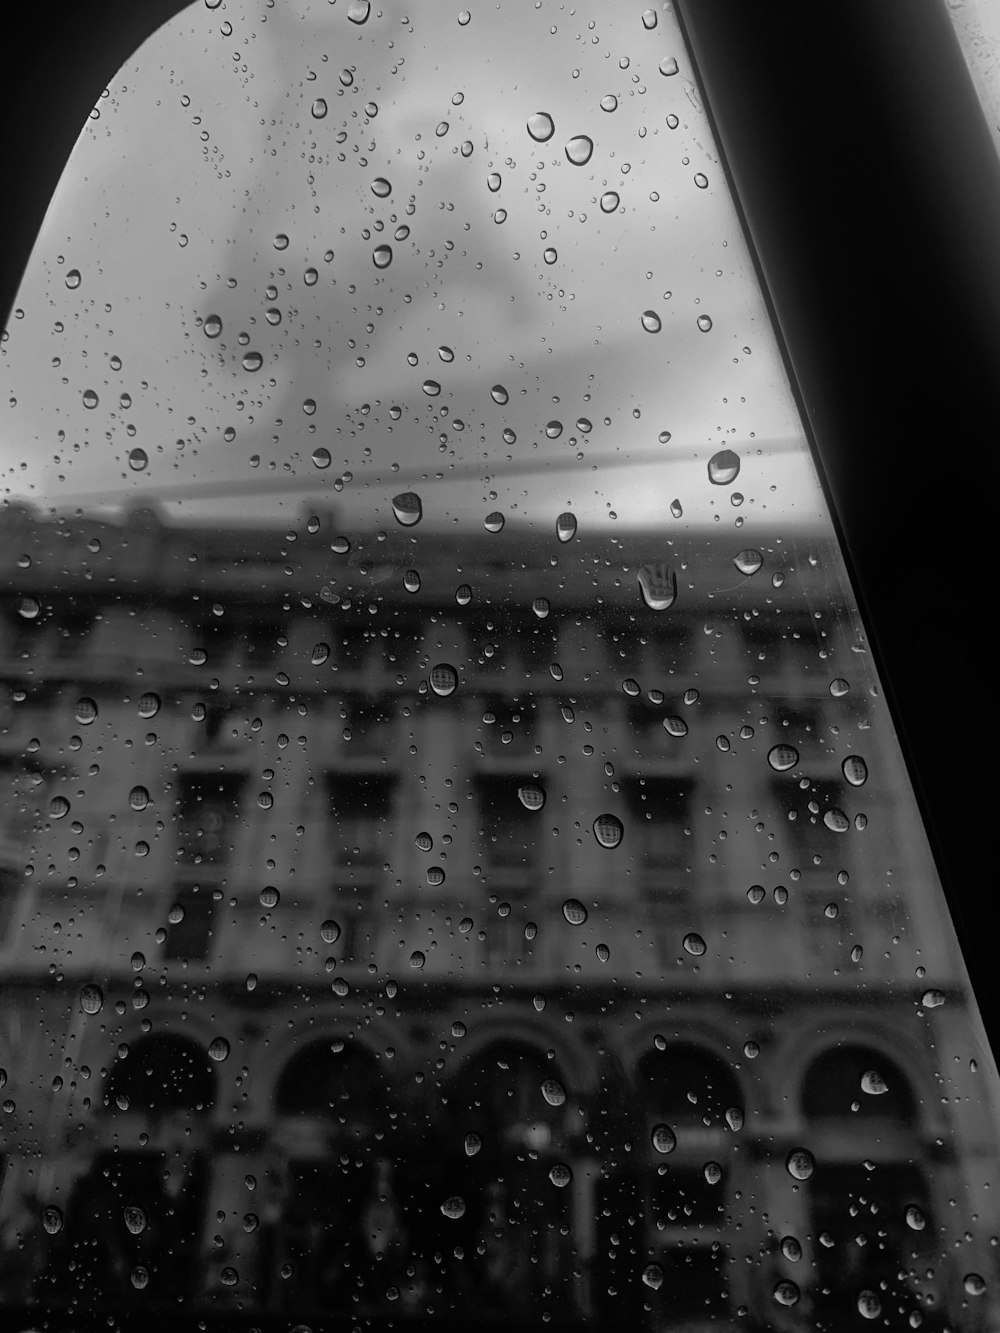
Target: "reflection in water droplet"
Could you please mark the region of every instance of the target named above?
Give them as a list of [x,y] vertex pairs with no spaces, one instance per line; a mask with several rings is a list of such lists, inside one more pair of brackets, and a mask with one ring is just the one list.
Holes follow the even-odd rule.
[[383,244],[376,247],[373,253],[373,261],[376,267],[380,269],[385,269],[391,264],[393,256],[392,247],[386,244]]
[[718,451],[709,461],[708,466],[709,481],[717,485],[723,485],[731,483],[739,473],[741,464],[738,455],[729,449]]
[[701,956],[705,954],[707,946],[703,938],[698,933],[690,932],[684,936],[682,943],[685,951],[694,956]]
[[844,775],[849,784],[856,787],[863,786],[868,779],[868,771],[866,761],[859,755],[849,755],[843,760],[842,769]]
[[484,526],[487,531],[493,534],[499,533],[505,525],[505,517],[500,511],[493,511],[484,518]]
[[763,563],[763,557],[760,551],[751,548],[747,548],[740,551],[734,559],[734,563],[739,572],[749,577],[759,571]]
[[888,1092],[888,1086],[882,1075],[874,1070],[866,1070],[861,1077],[861,1087],[864,1092],[873,1096],[883,1095]]
[[842,833],[848,831],[850,827],[850,822],[844,811],[834,806],[823,813],[823,822],[826,827],[833,832]]
[[829,691],[831,695],[836,698],[841,698],[847,695],[850,690],[850,684],[845,678],[836,678],[829,684]]
[[472,598],[472,590],[469,584],[462,584],[456,589],[455,598],[458,605],[465,606],[471,602]]
[[667,716],[663,721],[663,727],[670,735],[676,738],[681,738],[687,735],[689,730],[685,721],[680,717],[676,715]]
[[781,743],[772,747],[767,756],[769,765],[776,771],[783,772],[796,766],[799,761],[799,753],[795,747],[785,743]]
[[373,193],[380,198],[384,198],[390,195],[392,188],[390,181],[383,177],[377,177],[372,181],[371,188]]
[[605,963],[610,959],[610,949],[608,945],[600,942],[595,949],[596,956],[600,962]]
[[328,107],[325,99],[319,98],[312,103],[311,112],[314,119],[322,119],[327,115]]
[[552,247],[547,247],[543,253],[543,259],[545,263],[549,265],[553,264],[557,261],[558,255],[556,249]]
[[409,959],[409,963],[410,967],[416,970],[422,969],[426,961],[424,953],[418,950],[412,952]]
[[422,383],[422,390],[424,394],[430,397],[438,396],[441,392],[441,387],[440,383],[432,379],[428,379]]
[[141,1265],[135,1267],[130,1274],[130,1279],[134,1288],[141,1290],[148,1286],[150,1277],[148,1269]]
[[49,807],[49,814],[50,818],[57,820],[64,818],[69,812],[71,808],[69,800],[65,796],[57,795],[50,800]]
[[217,337],[221,334],[223,327],[223,323],[220,317],[215,314],[210,314],[205,318],[203,326],[203,332],[208,338],[213,339]]
[[82,281],[80,271],[76,269],[71,269],[66,273],[65,283],[68,289],[74,290],[79,287]]
[[986,1283],[983,1277],[976,1273],[967,1273],[963,1279],[963,1287],[967,1294],[975,1296],[980,1296],[984,1294],[986,1290]]
[[557,420],[550,420],[545,427],[545,433],[548,439],[556,439],[561,436],[563,429],[562,423]]
[[148,720],[155,716],[158,712],[161,706],[161,700],[158,694],[154,692],[146,692],[140,698],[138,705],[138,712],[141,717]]
[[79,996],[80,1007],[85,1013],[94,1015],[100,1012],[104,1004],[104,995],[102,989],[97,984],[89,983],[82,987]]
[[330,656],[330,648],[328,644],[321,642],[314,645],[311,654],[310,660],[313,665],[319,665],[325,662]]
[[496,403],[502,405],[507,403],[509,399],[509,394],[504,386],[498,384],[491,387],[491,396]]
[[502,180],[500,173],[492,172],[487,176],[487,185],[489,190],[495,193],[501,188]]
[[917,1205],[911,1204],[905,1209],[905,1219],[906,1223],[911,1229],[919,1231],[924,1229],[926,1225],[926,1219],[924,1213]]
[[655,311],[648,309],[641,316],[641,323],[644,330],[650,333],[659,333],[662,327],[662,323],[660,318]]
[[598,843],[606,849],[614,849],[621,843],[624,832],[622,822],[612,813],[603,813],[596,818],[593,825],[593,830]]
[[420,498],[415,492],[404,492],[395,496],[392,501],[393,513],[398,523],[403,526],[413,526],[419,522],[422,517],[422,503]]
[[933,1009],[939,1007],[945,1003],[945,996],[943,992],[937,989],[928,989],[923,994],[921,998],[921,1003],[924,1008],[929,1009]]
[[659,1123],[653,1127],[651,1134],[651,1142],[655,1151],[663,1155],[669,1154],[676,1148],[677,1142],[676,1135],[671,1127],[664,1123]]
[[859,1312],[864,1318],[872,1320],[878,1318],[882,1311],[881,1301],[875,1292],[869,1289],[863,1289],[859,1294],[857,1300],[857,1307]]
[[644,601],[649,608],[655,611],[662,611],[667,609],[674,603],[677,593],[676,575],[672,567],[665,562],[656,562],[643,565],[638,572],[637,578]]
[[321,937],[325,943],[330,944],[335,943],[341,933],[341,929],[338,923],[332,919],[325,919],[321,925],[320,930]]
[[126,1206],[123,1211],[123,1215],[126,1228],[132,1235],[140,1235],[146,1228],[146,1216],[144,1210],[137,1206]]
[[800,1300],[800,1291],[797,1285],[789,1280],[784,1280],[777,1283],[773,1291],[774,1298],[777,1303],[787,1307],[793,1306]]
[[586,923],[589,913],[583,903],[573,897],[564,901],[562,905],[562,912],[565,919],[569,924],[576,926]]
[[412,568],[405,571],[403,579],[404,587],[407,592],[413,594],[419,592],[421,585],[421,579],[418,571]]
[[370,0],[351,0],[347,13],[348,19],[352,22],[359,25],[364,24],[369,17],[370,9]]
[[711,318],[707,315],[699,315],[696,322],[698,328],[701,332],[706,333],[712,329],[713,325]]
[[557,1079],[545,1079],[541,1085],[541,1092],[546,1102],[553,1107],[563,1106],[566,1100],[566,1092]]
[[263,356],[258,352],[252,351],[245,354],[242,359],[243,368],[247,371],[252,373],[260,370],[263,362]]
[[131,808],[136,811],[143,811],[150,803],[151,798],[146,786],[138,785],[132,788],[129,795],[129,803]]
[[594,144],[591,138],[585,135],[579,135],[573,137],[566,145],[565,150],[568,160],[575,165],[585,165],[590,159],[594,148]]
[[62,1230],[64,1222],[63,1212],[57,1207],[50,1206],[43,1209],[41,1215],[42,1227],[48,1235],[56,1235]]
[[456,1195],[448,1198],[440,1205],[440,1209],[443,1215],[451,1219],[456,1220],[462,1217],[467,1209],[464,1201],[461,1197]]
[[800,1181],[806,1180],[812,1175],[815,1165],[815,1161],[811,1152],[803,1148],[796,1148],[789,1153],[786,1159],[786,1169],[793,1178]]
[[97,393],[91,389],[87,389],[82,396],[82,400],[85,407],[89,409],[94,409],[98,405],[99,399]]
[[230,1043],[223,1037],[220,1036],[213,1039],[208,1048],[208,1056],[215,1062],[220,1063],[225,1061],[229,1057],[230,1051]]
[[736,1106],[732,1106],[726,1109],[725,1116],[729,1128],[734,1132],[738,1132],[742,1129],[745,1117],[742,1108]]
[[663,1285],[664,1277],[663,1269],[659,1264],[651,1263],[646,1266],[642,1271],[642,1280],[645,1285],[653,1290],[657,1290]]
[[704,1176],[708,1184],[712,1185],[717,1184],[721,1181],[723,1175],[721,1164],[714,1161],[705,1162],[704,1171]]
[[518,790],[518,797],[525,808],[532,811],[539,811],[544,807],[546,799],[545,791],[541,786],[532,783],[522,785]]
[[532,603],[532,611],[539,619],[543,619],[547,617],[550,611],[550,604],[548,598],[540,597],[534,599]]
[[332,462],[332,458],[329,451],[326,447],[320,446],[315,449],[311,456],[311,460],[314,466],[320,470],[324,470],[330,467]]
[[565,543],[571,541],[577,532],[577,519],[572,512],[566,511],[558,516],[556,522],[556,530],[558,541]]
[[465,1136],[464,1147],[467,1156],[473,1156],[477,1154],[482,1146],[482,1141],[479,1135],[471,1131]]
[[441,697],[447,697],[453,693],[457,687],[458,681],[458,676],[454,667],[446,663],[442,663],[433,667],[430,676],[430,682],[431,688],[435,694]]
[[552,1166],[548,1174],[550,1182],[558,1188],[564,1188],[569,1185],[573,1177],[572,1169],[567,1165],[562,1163],[558,1163]]
[[555,128],[553,118],[546,112],[536,112],[527,120],[527,128],[530,135],[536,142],[546,142],[552,137]]
[[626,678],[622,683],[623,692],[630,697],[638,697],[641,691],[639,683],[634,678]]

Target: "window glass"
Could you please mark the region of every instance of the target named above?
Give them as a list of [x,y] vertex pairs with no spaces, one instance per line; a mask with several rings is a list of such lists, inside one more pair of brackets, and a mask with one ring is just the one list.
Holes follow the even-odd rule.
[[398,1326],[431,1319],[674,1329],[995,1328],[998,1082],[870,652],[672,8],[512,2],[466,10],[350,0],[206,0],[151,37],[98,101],[50,209],[5,338],[0,649],[1,1300],[18,1326],[107,1328],[168,1319],[193,1327]]

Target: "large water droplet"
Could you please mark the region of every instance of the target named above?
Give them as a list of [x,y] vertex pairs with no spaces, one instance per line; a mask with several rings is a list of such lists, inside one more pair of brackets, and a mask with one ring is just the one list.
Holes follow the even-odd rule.
[[825,827],[834,832],[839,833],[847,832],[850,827],[850,820],[843,810],[833,807],[824,812],[823,821]]
[[658,611],[666,610],[674,603],[677,593],[676,575],[672,567],[665,562],[651,562],[642,566],[638,571],[637,578],[644,602],[651,610]]
[[390,181],[383,177],[377,177],[372,181],[371,188],[373,193],[380,198],[384,198],[390,195],[392,188]]
[[39,616],[41,609],[41,605],[37,598],[31,597],[23,597],[18,604],[18,613],[23,619],[31,621],[35,619]]
[[219,1063],[224,1062],[228,1057],[230,1053],[230,1043],[226,1038],[219,1036],[212,1040],[208,1048],[208,1054],[210,1059]]
[[609,849],[616,848],[622,841],[624,830],[621,820],[611,813],[603,813],[596,818],[593,825],[593,830],[598,843],[603,847]]
[[502,184],[502,178],[499,172],[491,172],[487,178],[487,183],[488,189],[492,192],[498,192]]
[[786,1170],[795,1180],[804,1181],[811,1176],[815,1167],[815,1160],[811,1152],[803,1148],[796,1148],[789,1153],[786,1159]]
[[484,518],[484,526],[487,531],[493,534],[499,533],[505,525],[505,517],[500,511],[493,511]]
[[552,138],[555,128],[553,118],[546,112],[537,112],[530,116],[527,122],[527,128],[530,135],[536,142],[545,142]]
[[94,983],[87,983],[81,989],[79,995],[79,1001],[81,1009],[88,1014],[94,1015],[100,1012],[104,1004],[104,994],[100,986]]
[[393,256],[392,248],[387,244],[381,244],[374,249],[373,254],[373,261],[376,268],[385,269],[391,264]]
[[726,1109],[725,1116],[726,1121],[730,1129],[734,1132],[738,1132],[742,1129],[745,1118],[742,1107],[732,1106]]
[[707,1161],[704,1167],[704,1176],[708,1184],[713,1185],[717,1184],[721,1181],[723,1173],[721,1164],[715,1161]]
[[709,315],[703,314],[698,316],[696,321],[698,329],[704,333],[711,331],[713,323]]
[[654,29],[657,24],[657,12],[652,9],[648,9],[643,12],[642,17],[643,26],[648,30]]
[[370,13],[370,0],[351,0],[348,10],[348,19],[352,22],[359,25],[364,24],[368,18]]
[[547,1079],[542,1082],[541,1091],[545,1100],[550,1106],[557,1107],[563,1105],[566,1100],[566,1092],[557,1079]]
[[136,447],[129,451],[127,460],[130,470],[137,472],[143,472],[148,466],[149,459],[146,451],[140,447]]
[[568,160],[575,165],[585,165],[590,159],[594,148],[594,144],[591,138],[585,135],[575,136],[566,144],[565,151]]
[[796,766],[799,761],[799,753],[795,747],[786,743],[781,743],[771,748],[767,756],[768,763],[776,771],[781,772],[786,771]]
[[141,1207],[132,1205],[124,1208],[123,1213],[126,1229],[133,1235],[139,1235],[144,1231],[147,1223],[146,1214]]
[[521,803],[526,809],[533,811],[539,811],[544,807],[546,799],[545,791],[540,785],[533,783],[527,783],[518,788],[518,796]]
[[82,396],[82,401],[86,409],[95,409],[99,402],[98,394],[93,389],[87,389]]
[[72,269],[67,272],[65,280],[65,286],[71,290],[74,290],[80,286],[82,279],[79,269]]
[[888,1086],[883,1076],[875,1070],[866,1070],[861,1077],[861,1088],[866,1093],[873,1096],[882,1095],[888,1092]]
[[394,516],[400,525],[408,527],[413,526],[421,520],[423,512],[421,499],[415,492],[405,492],[395,496],[392,501],[392,505]]
[[321,925],[320,930],[321,937],[326,944],[334,944],[341,935],[341,929],[338,923],[332,919],[325,919]]
[[464,1200],[459,1196],[455,1195],[448,1198],[440,1205],[440,1209],[443,1215],[453,1220],[457,1220],[463,1216],[466,1210],[466,1206]]
[[614,94],[609,94],[602,97],[599,104],[601,109],[608,113],[614,112],[618,106],[618,99]]
[[322,119],[327,115],[328,109],[327,102],[322,98],[318,98],[313,103],[311,109],[311,114],[314,119]]
[[414,594],[420,591],[421,584],[421,580],[418,570],[410,568],[405,571],[403,581],[405,590],[409,593]]
[[878,1295],[871,1289],[862,1289],[857,1298],[857,1308],[862,1317],[871,1320],[877,1319],[883,1309]]
[[42,1227],[48,1235],[56,1235],[62,1230],[64,1223],[63,1213],[58,1207],[50,1206],[43,1209],[41,1215]]
[[760,551],[752,548],[747,548],[740,551],[734,559],[734,563],[739,572],[749,577],[759,571],[763,563],[763,557]]
[[314,645],[311,653],[310,660],[312,665],[320,665],[327,661],[330,655],[330,646],[323,641]]
[[221,334],[223,327],[223,323],[220,317],[216,314],[210,314],[205,318],[203,326],[203,331],[206,337],[213,339],[217,337]]
[[556,522],[556,533],[559,541],[565,543],[571,541],[577,532],[577,519],[571,511],[565,511],[558,516]]
[[410,967],[418,971],[423,968],[426,960],[425,955],[422,951],[416,950],[411,953],[409,960]]
[[129,804],[132,809],[137,812],[146,809],[150,803],[151,799],[149,792],[145,786],[137,785],[130,790],[129,797]]
[[670,735],[676,738],[682,738],[688,734],[688,727],[684,719],[676,715],[667,716],[663,721],[663,727]]
[[482,1141],[479,1135],[473,1132],[471,1132],[465,1135],[464,1148],[467,1156],[474,1156],[479,1152],[482,1146]]
[[565,1188],[571,1183],[573,1176],[571,1168],[567,1165],[563,1163],[556,1163],[550,1169],[548,1176],[552,1184],[558,1188]]
[[933,1009],[939,1007],[944,1004],[946,998],[943,992],[937,989],[928,989],[923,994],[921,998],[921,1004],[926,1009]]
[[534,599],[532,603],[532,611],[539,619],[543,619],[547,617],[550,611],[550,604],[548,598],[540,597]]
[[703,938],[698,934],[694,932],[690,932],[684,936],[682,943],[684,950],[693,956],[701,956],[705,954],[707,947]]
[[569,924],[576,926],[586,923],[588,916],[587,908],[578,899],[570,898],[564,901],[562,905],[562,912],[565,919]]
[[620,197],[617,192],[611,190],[602,194],[600,201],[601,210],[605,213],[612,213],[619,207],[620,201]]
[[669,56],[662,59],[659,65],[660,73],[665,76],[672,76],[677,74],[679,67],[676,58]]
[[465,606],[471,602],[472,598],[472,590],[470,585],[466,584],[462,584],[456,589],[455,598],[458,605]]
[[867,781],[868,775],[867,763],[860,755],[849,755],[843,760],[842,770],[846,779],[852,786],[860,787]]
[[800,1289],[795,1283],[789,1280],[782,1280],[776,1284],[773,1290],[773,1295],[776,1302],[787,1307],[793,1306],[800,1300]]
[[422,383],[422,390],[424,394],[430,397],[437,397],[441,392],[441,387],[440,383],[432,379],[428,379]]
[[144,1289],[148,1286],[150,1278],[149,1270],[143,1266],[139,1265],[132,1270],[130,1276],[130,1280],[134,1288],[138,1290]]
[[711,482],[716,485],[725,485],[730,483],[738,476],[740,469],[740,460],[737,454],[731,450],[724,449],[712,456],[708,463],[708,475]]
[[664,1155],[671,1153],[676,1148],[677,1142],[676,1134],[670,1126],[664,1123],[659,1123],[653,1127],[651,1134],[651,1142],[655,1151]]
[[924,1229],[926,1225],[926,1219],[924,1213],[917,1205],[911,1204],[905,1210],[905,1219],[906,1223],[911,1229],[919,1231]]
[[651,1263],[644,1268],[641,1273],[642,1281],[645,1285],[653,1290],[657,1290],[663,1285],[664,1277],[664,1273],[662,1268],[659,1264]]
[[496,403],[502,405],[506,404],[510,398],[507,390],[503,385],[497,384],[491,387],[491,396]]
[[641,314],[641,323],[644,330],[650,333],[659,333],[662,327],[662,323],[658,314],[650,309],[648,309]]
[[146,692],[140,698],[138,706],[138,710],[140,717],[147,720],[153,718],[158,713],[161,706],[161,700],[159,695],[154,692]]
[[973,1296],[980,1296],[984,1294],[986,1290],[986,1283],[983,1277],[976,1273],[967,1273],[963,1279],[963,1286],[966,1293]]
[[448,697],[457,689],[458,677],[456,670],[452,665],[443,662],[433,667],[430,674],[430,682],[431,688],[435,694],[441,697]]
[[57,795],[50,800],[49,807],[49,817],[56,820],[64,818],[69,813],[71,806],[69,801],[65,796]]

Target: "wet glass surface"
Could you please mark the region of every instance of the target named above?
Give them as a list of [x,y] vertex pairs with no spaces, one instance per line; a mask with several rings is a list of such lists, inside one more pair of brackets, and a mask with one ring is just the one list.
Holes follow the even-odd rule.
[[873,664],[672,11],[519,3],[409,14],[394,4],[196,5],[148,42],[98,103],[50,211],[5,338],[0,732],[1,1300],[12,1328],[357,1328],[457,1323],[659,1329],[996,1329],[997,1079]]

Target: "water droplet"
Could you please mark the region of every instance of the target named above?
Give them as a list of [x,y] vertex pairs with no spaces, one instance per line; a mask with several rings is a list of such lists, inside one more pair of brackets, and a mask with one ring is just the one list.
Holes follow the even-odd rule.
[[745,1119],[743,1109],[736,1106],[730,1106],[725,1113],[725,1119],[730,1129],[734,1132],[738,1132],[742,1129]]
[[676,1148],[677,1142],[676,1135],[672,1128],[664,1123],[659,1123],[653,1127],[651,1134],[651,1142],[655,1151],[664,1155],[671,1153]]
[[603,813],[596,818],[593,825],[593,830],[598,843],[606,849],[616,848],[622,841],[624,830],[622,823],[616,816],[610,813]]
[[620,206],[620,197],[618,193],[612,190],[602,194],[600,201],[601,210],[605,213],[612,213]]
[[868,1070],[863,1073],[860,1080],[862,1089],[865,1093],[875,1096],[885,1094],[888,1090],[888,1085],[881,1074],[873,1070]]
[[848,755],[842,763],[842,770],[848,783],[856,787],[863,786],[868,777],[868,769],[865,761],[860,755]]
[[65,279],[65,286],[71,290],[74,290],[80,286],[82,279],[79,269],[72,269],[67,272]]
[[792,1236],[785,1236],[780,1243],[780,1247],[783,1257],[791,1262],[798,1262],[802,1256],[802,1248],[800,1243],[796,1237]]
[[478,1134],[471,1132],[465,1135],[464,1146],[466,1154],[471,1157],[477,1154],[480,1150],[482,1146],[482,1140]]
[[547,247],[543,253],[543,259],[546,264],[550,265],[555,263],[558,258],[557,250],[553,247]]
[[573,926],[578,926],[586,923],[588,916],[587,908],[578,899],[570,898],[564,901],[562,905],[562,912],[566,921]]
[[591,138],[585,135],[575,136],[566,144],[565,151],[568,160],[575,165],[585,165],[590,159],[594,148],[594,144]]
[[672,57],[664,57],[659,64],[660,73],[665,76],[672,76],[677,74],[679,67],[676,58]]
[[545,1079],[541,1086],[541,1091],[545,1100],[550,1106],[557,1107],[563,1105],[566,1100],[566,1092],[557,1079]]
[[577,532],[577,520],[573,512],[565,511],[558,516],[556,522],[556,533],[559,541],[565,543],[571,541]]
[[456,669],[451,665],[444,662],[433,667],[430,674],[430,682],[431,688],[435,694],[441,697],[448,697],[456,690],[458,683],[458,675]]
[[608,945],[600,942],[595,949],[596,956],[600,962],[605,963],[610,959],[610,949]]
[[641,314],[641,323],[644,330],[650,333],[657,333],[661,331],[662,325],[661,319],[655,311],[648,309]]
[[280,899],[280,891],[274,886],[266,886],[260,890],[259,899],[260,904],[267,909],[272,909],[278,906]]
[[569,1166],[563,1163],[556,1163],[549,1170],[548,1177],[552,1184],[558,1188],[564,1188],[568,1186],[572,1180],[573,1174]]
[[710,332],[713,326],[711,318],[707,315],[703,314],[698,316],[696,321],[698,329],[704,333]]
[[518,797],[525,808],[532,811],[539,811],[545,806],[546,796],[544,789],[539,785],[533,783],[521,785],[518,790]]
[[484,518],[484,526],[487,531],[494,534],[499,533],[505,525],[505,517],[500,511],[493,511]]
[[331,649],[325,642],[321,642],[314,645],[310,657],[311,664],[316,665],[320,665],[329,659]]
[[123,1214],[126,1229],[133,1235],[139,1235],[144,1231],[147,1223],[146,1214],[142,1208],[134,1205],[124,1207]]
[[472,590],[469,584],[462,584],[456,589],[455,598],[458,605],[465,606],[471,602],[472,598]]
[[552,137],[555,128],[553,118],[546,112],[537,112],[530,116],[527,122],[528,133],[536,142],[546,142]]
[[230,1044],[228,1040],[220,1036],[213,1039],[208,1048],[208,1054],[210,1059],[219,1063],[224,1062],[228,1057],[230,1053]]
[[682,943],[685,951],[694,956],[701,956],[705,954],[707,946],[703,938],[698,933],[690,932],[684,936]]
[[129,467],[132,471],[139,472],[143,471],[147,468],[149,460],[146,451],[140,447],[135,447],[129,452],[127,461]]
[[749,577],[759,571],[763,563],[763,557],[760,551],[752,548],[746,548],[738,553],[734,559],[734,563],[739,572]]
[[793,1178],[800,1181],[804,1181],[812,1175],[815,1165],[814,1157],[807,1149],[798,1148],[791,1151],[786,1158],[786,1169]]
[[785,743],[781,743],[771,748],[767,756],[768,763],[775,771],[784,772],[796,766],[799,761],[799,753],[795,747]]
[[922,1210],[916,1204],[910,1204],[905,1210],[905,1219],[906,1223],[911,1229],[919,1231],[924,1229],[926,1225],[926,1219]]
[[408,527],[413,526],[421,520],[423,512],[421,499],[415,492],[405,492],[395,496],[392,501],[392,505],[394,516],[400,525]]
[[314,119],[322,119],[327,115],[328,107],[325,99],[319,98],[312,103],[311,112]]
[[341,929],[338,923],[332,919],[325,919],[321,925],[320,930],[321,937],[326,944],[334,944],[341,935]]
[[263,363],[263,356],[258,352],[252,351],[246,353],[242,359],[242,364],[245,370],[252,373],[260,370]]
[[664,1277],[664,1273],[662,1268],[659,1264],[651,1263],[642,1270],[642,1281],[645,1285],[653,1290],[657,1290],[663,1285]]
[[217,337],[221,334],[223,327],[223,323],[220,317],[216,314],[211,314],[205,317],[203,325],[203,331],[206,337],[213,339]]
[[963,1279],[963,1286],[967,1294],[975,1296],[980,1296],[984,1294],[986,1290],[986,1283],[983,1277],[976,1273],[967,1273]]
[[534,599],[532,603],[532,611],[539,619],[543,619],[547,617],[550,611],[550,604],[547,598],[540,597]]
[[416,970],[422,969],[425,963],[425,954],[418,950],[411,953],[409,960],[410,967]]
[[414,569],[407,569],[404,573],[404,587],[406,591],[412,594],[419,592],[421,585],[421,579],[418,571]]
[[49,814],[52,819],[60,819],[65,817],[69,813],[71,806],[69,800],[61,795],[57,795],[50,800],[49,807]]
[[676,575],[672,567],[665,562],[654,562],[643,565],[638,571],[637,578],[644,602],[651,610],[658,611],[666,610],[674,603],[677,593]]
[[763,886],[757,885],[752,885],[747,891],[747,898],[752,904],[757,905],[765,898],[765,891]]
[[926,1009],[933,1009],[939,1007],[944,1004],[946,998],[943,992],[937,989],[928,989],[923,994],[921,998],[921,1005]]
[[468,25],[471,19],[471,12],[463,10],[458,14],[458,22],[460,26],[464,26]]
[[438,886],[444,883],[446,877],[445,872],[440,866],[432,866],[427,869],[426,876],[427,882],[433,886]]
[[491,396],[496,403],[502,405],[506,404],[509,400],[509,395],[507,390],[503,385],[497,384],[490,389]]
[[161,706],[161,698],[154,692],[146,692],[140,698],[138,706],[138,710],[140,717],[148,720],[155,716],[158,712]]
[[798,1286],[790,1280],[782,1280],[776,1284],[773,1290],[773,1295],[776,1302],[787,1307],[793,1306],[800,1300],[800,1291]]
[[663,727],[670,735],[678,738],[682,738],[688,734],[688,727],[684,719],[676,715],[667,716],[663,721]]
[[859,1294],[857,1300],[857,1308],[862,1317],[871,1320],[878,1318],[882,1311],[881,1301],[875,1292],[869,1289],[864,1289]]
[[85,408],[90,409],[95,409],[99,402],[99,398],[96,392],[91,389],[87,389],[82,396],[82,400]]
[[669,506],[671,514],[674,518],[681,518],[683,514],[683,509],[679,499],[674,499]]
[[739,473],[741,464],[738,455],[733,451],[727,449],[717,452],[708,462],[708,475],[711,483],[717,485],[725,485],[731,483]]
[[602,97],[599,104],[601,109],[609,114],[613,112],[617,109],[618,103],[618,99],[614,94],[609,94]]
[[708,1161],[704,1167],[704,1176],[707,1182],[711,1185],[717,1184],[721,1181],[723,1172],[720,1163],[713,1161]]
[[129,803],[131,808],[136,811],[141,811],[147,808],[151,800],[150,794],[145,786],[137,785],[130,790],[129,797]]
[[79,1001],[81,1009],[88,1014],[94,1015],[100,1012],[104,1004],[104,993],[99,985],[92,983],[88,983],[81,988],[79,995]]
[[34,620],[39,616],[41,609],[41,604],[35,597],[23,597],[18,604],[18,614],[25,620]]
[[289,237],[283,233],[279,233],[274,237],[273,244],[276,250],[282,251],[288,248],[289,244]]
[[825,827],[834,832],[841,833],[848,831],[850,827],[850,822],[844,811],[838,808],[834,807],[824,812],[823,821]]
[[845,678],[836,678],[829,684],[829,691],[831,695],[836,698],[841,698],[847,695],[850,690],[850,684]]
[[385,269],[391,264],[393,256],[392,248],[387,244],[381,244],[374,249],[373,256],[373,261],[376,268]]
[[57,1207],[50,1206],[43,1209],[41,1215],[43,1229],[50,1235],[56,1235],[62,1230],[64,1222],[63,1212]]
[[167,916],[168,922],[173,925],[178,924],[183,920],[185,915],[184,908],[179,904],[174,903],[169,909]]
[[459,1196],[455,1195],[448,1198],[440,1205],[440,1209],[443,1215],[451,1219],[456,1220],[462,1217],[467,1209],[464,1200]]
[[149,1271],[145,1267],[140,1265],[135,1267],[130,1274],[130,1279],[134,1288],[141,1290],[148,1286],[150,1278]]
[[550,420],[545,427],[545,433],[548,439],[556,439],[560,437],[563,430],[563,426],[561,422],[557,420]]
[[373,193],[380,198],[384,198],[390,195],[392,188],[390,181],[383,177],[377,177],[372,181],[371,188]]
[[424,394],[430,397],[434,397],[439,395],[441,391],[441,385],[436,381],[429,379],[423,382],[422,387]]
[[370,12],[370,0],[351,0],[348,10],[348,19],[352,22],[359,25],[364,24],[368,19]]
[[703,189],[707,188],[709,183],[707,176],[703,173],[696,173],[694,177],[694,182],[698,188]]

